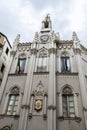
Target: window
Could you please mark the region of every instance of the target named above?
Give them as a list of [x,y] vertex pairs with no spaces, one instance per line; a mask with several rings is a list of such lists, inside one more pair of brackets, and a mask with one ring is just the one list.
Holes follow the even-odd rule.
[[63,115],[64,117],[73,118],[75,117],[74,102],[74,99],[72,91],[69,87],[65,87],[63,90],[62,96],[62,100],[63,104],[62,102],[63,106]]
[[6,53],[8,55],[9,50],[7,46]]
[[7,109],[7,113],[6,111],[7,115],[15,115],[17,110],[19,98],[19,89],[16,87],[14,87],[11,92],[9,96],[9,99]]
[[70,58],[68,57],[61,57],[61,71],[64,72],[70,72]]
[[5,68],[5,66],[6,65],[2,64],[1,69],[1,73],[3,73]]
[[19,73],[24,73],[26,61],[26,58],[19,58],[18,61],[17,66],[16,73],[21,74]]
[[43,49],[39,54],[37,66],[37,71],[39,72],[43,72],[47,71],[47,54]]

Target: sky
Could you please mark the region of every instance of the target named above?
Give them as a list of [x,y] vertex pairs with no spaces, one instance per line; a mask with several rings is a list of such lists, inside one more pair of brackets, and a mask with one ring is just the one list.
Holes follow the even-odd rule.
[[17,34],[20,34],[21,38],[20,39],[21,42],[32,42],[35,34],[35,32],[39,32],[41,28],[41,23],[47,14],[51,14],[50,15],[52,22],[52,30],[60,33],[60,39],[63,40],[72,40],[72,33],[74,30],[77,34],[80,40],[81,44],[87,47],[87,6],[87,0],[4,0],[0,1],[0,32],[1,32],[6,35],[11,44],[12,45],[15,38]]

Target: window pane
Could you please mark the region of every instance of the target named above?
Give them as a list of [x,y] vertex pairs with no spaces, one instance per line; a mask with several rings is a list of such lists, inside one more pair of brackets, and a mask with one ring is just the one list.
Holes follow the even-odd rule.
[[10,100],[15,100],[15,95],[12,95],[10,98]]
[[7,115],[11,115],[11,111],[9,111],[8,110]]
[[7,111],[11,111],[12,110],[12,106],[9,106]]
[[47,65],[47,57],[39,57],[38,60],[37,70],[38,72],[42,72],[46,71]]
[[61,70],[62,72],[66,72],[70,71],[70,62],[69,57],[61,57]]
[[23,73],[25,68],[26,59],[20,59],[20,72]]
[[25,66],[26,62],[26,58],[20,59],[19,57],[18,62],[16,72],[19,73],[24,73]]
[[14,103],[14,101],[10,100],[9,103],[9,105],[13,105]]

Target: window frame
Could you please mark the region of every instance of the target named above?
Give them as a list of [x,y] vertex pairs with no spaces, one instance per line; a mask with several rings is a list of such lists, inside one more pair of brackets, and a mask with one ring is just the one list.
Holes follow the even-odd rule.
[[[74,96],[72,92],[68,93],[66,93],[62,92],[62,102],[63,116],[64,118],[75,118],[75,110],[74,101]],[[63,88],[63,90],[67,88],[72,89],[68,87],[64,87],[66,88]],[[71,103],[74,105],[70,106],[70,101],[71,102],[73,102]],[[70,111],[71,107],[73,110],[73,112]],[[71,101],[70,100],[71,96],[72,97],[72,101]],[[64,104],[66,107],[67,108],[64,108]],[[66,115],[64,116],[64,112]],[[74,116],[72,116],[70,115],[74,115]],[[64,102],[65,99],[65,104]],[[71,91],[72,91],[72,90],[71,89]],[[65,109],[67,110],[64,110]]]
[[68,56],[61,56],[61,71],[62,73],[66,73],[71,72],[70,57]]
[[[14,87],[11,91],[9,95],[9,97],[6,110],[6,115],[12,115],[16,115],[18,104],[19,106],[19,89],[16,87]],[[16,103],[17,101],[17,105]],[[10,111],[9,109],[10,107]],[[13,97],[12,98],[12,96],[13,96]],[[15,108],[16,108],[16,109],[15,110]],[[14,113],[15,111],[15,114]],[[8,113],[9,113],[10,114],[8,114]]]
[[[18,61],[17,62],[16,72],[17,74],[22,74],[25,73],[25,67],[26,67],[26,58],[24,57],[24,58],[18,58]],[[21,61],[24,61],[24,66],[21,67]],[[22,70],[21,70],[22,67]],[[23,65],[23,63],[22,64]],[[18,69],[20,69],[18,70]],[[18,67],[19,67],[19,68]]]
[[44,50],[42,50],[38,53],[36,65],[36,72],[47,72],[48,68],[48,52],[47,51],[43,49]]

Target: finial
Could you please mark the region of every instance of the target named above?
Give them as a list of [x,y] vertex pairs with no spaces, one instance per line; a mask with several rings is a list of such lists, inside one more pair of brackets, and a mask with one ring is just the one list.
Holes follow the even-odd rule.
[[20,34],[17,34],[16,39],[15,37],[14,43],[16,43],[20,41]]
[[74,30],[72,37],[73,42],[74,41],[78,41],[79,39],[75,31]]

